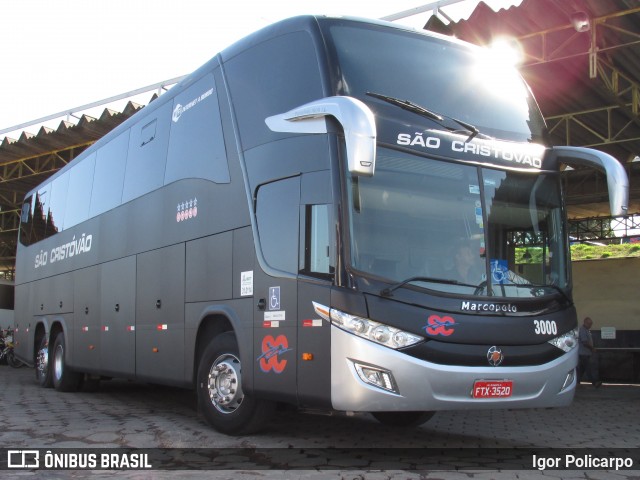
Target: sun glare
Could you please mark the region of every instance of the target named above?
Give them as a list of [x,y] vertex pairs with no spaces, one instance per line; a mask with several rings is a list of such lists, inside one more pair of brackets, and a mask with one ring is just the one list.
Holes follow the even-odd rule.
[[522,50],[519,44],[516,40],[509,38],[504,37],[495,39],[489,46],[488,51],[489,55],[494,58],[494,61],[507,67],[517,67],[522,62],[523,58]]
[[504,99],[512,99],[514,104],[525,108],[526,102],[521,102],[527,95],[527,89],[521,78],[517,68],[523,57],[520,49],[516,41],[505,38],[495,40],[490,46],[484,48],[477,59],[475,81],[488,93]]

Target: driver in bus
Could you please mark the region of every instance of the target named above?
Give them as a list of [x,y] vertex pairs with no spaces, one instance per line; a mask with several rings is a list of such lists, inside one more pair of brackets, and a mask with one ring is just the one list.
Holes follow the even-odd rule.
[[447,270],[447,277],[469,285],[478,285],[483,279],[485,272],[483,268],[484,262],[478,254],[474,254],[473,244],[468,241],[460,240],[455,243],[452,252],[451,264]]

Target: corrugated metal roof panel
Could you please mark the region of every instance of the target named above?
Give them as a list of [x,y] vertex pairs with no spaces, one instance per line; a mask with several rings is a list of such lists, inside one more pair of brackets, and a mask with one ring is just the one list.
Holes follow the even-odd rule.
[[[482,1],[469,18],[451,25],[454,34],[460,38],[483,46],[500,36],[517,37],[527,56],[521,72],[531,87],[545,117],[551,119],[562,115],[571,125],[568,130],[554,120],[549,122],[552,131],[552,142],[558,144],[590,145],[608,152],[623,162],[640,153],[640,120],[633,106],[632,91],[640,80],[640,0],[524,0],[519,6],[495,12]],[[572,15],[583,11],[591,20],[591,31],[578,32],[573,28]],[[590,76],[590,50],[592,38],[595,42],[598,73],[596,79]]]
[[138,111],[143,106],[129,102],[121,113],[110,109],[105,109],[98,119],[87,115],[82,115],[76,124],[66,121],[61,121],[57,128],[40,127],[36,135],[26,131],[21,132],[20,136],[17,140],[6,136],[0,144],[0,165],[13,162],[23,158],[39,155],[43,155],[80,144],[85,144],[95,141],[103,136]]

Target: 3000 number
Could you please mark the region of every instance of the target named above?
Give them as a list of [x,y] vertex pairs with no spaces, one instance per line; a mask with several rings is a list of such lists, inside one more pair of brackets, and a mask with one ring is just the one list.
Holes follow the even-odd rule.
[[557,325],[555,321],[545,320],[540,320],[536,319],[534,322],[534,333],[540,335],[546,335],[550,334],[557,335],[558,330]]

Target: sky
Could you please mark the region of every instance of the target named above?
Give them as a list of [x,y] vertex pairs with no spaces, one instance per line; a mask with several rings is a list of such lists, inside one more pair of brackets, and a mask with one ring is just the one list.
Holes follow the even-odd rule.
[[[190,73],[227,46],[252,32],[281,19],[301,14],[343,15],[378,18],[429,4],[434,0],[399,0],[374,2],[357,0],[42,0],[0,0],[2,7],[0,37],[0,130],[94,102]],[[441,9],[454,20],[468,16],[479,0],[466,0]],[[428,12],[397,22],[421,29],[430,16]],[[519,3],[523,0],[484,0],[495,9]],[[150,93],[133,99],[145,104],[152,97]],[[60,118],[45,124],[54,129],[64,118]],[[38,133],[39,124],[24,129],[31,133]],[[7,137],[16,138],[21,134],[17,131],[7,133]],[[88,112],[98,115],[102,108]]]

